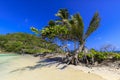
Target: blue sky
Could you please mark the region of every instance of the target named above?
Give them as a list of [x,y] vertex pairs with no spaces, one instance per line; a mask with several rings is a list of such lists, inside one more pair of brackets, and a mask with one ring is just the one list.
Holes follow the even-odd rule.
[[112,44],[118,48],[120,47],[120,7],[120,1],[118,0],[0,0],[0,34],[12,33],[17,32],[24,32],[31,33],[30,28],[30,26],[34,26],[37,28],[42,29],[46,24],[47,26],[48,21],[52,19],[55,19],[55,13],[61,8],[66,8],[69,10],[70,14],[75,14],[73,13],[79,12],[83,18],[85,25],[86,29],[87,28],[92,17],[95,12],[98,11],[100,15],[101,19],[101,23],[99,29],[94,33],[87,39],[87,47],[92,48],[100,48],[102,45],[107,44]]

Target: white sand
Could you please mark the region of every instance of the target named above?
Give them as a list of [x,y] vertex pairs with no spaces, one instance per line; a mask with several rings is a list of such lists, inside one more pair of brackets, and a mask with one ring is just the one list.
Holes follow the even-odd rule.
[[[119,71],[115,72],[116,71],[110,71],[106,68],[96,68],[90,69],[86,67],[76,66],[71,65],[67,67],[64,69],[59,69],[61,68],[66,64],[61,64],[58,66],[57,67],[57,63],[56,63],[49,65],[48,65],[41,67],[41,63],[37,63],[41,60],[38,58],[33,57],[26,55],[28,56],[22,56],[10,62],[10,65],[6,67],[6,68],[2,76],[0,74],[0,80],[116,80],[120,79],[119,73],[118,75]],[[44,64],[43,62],[42,64]],[[89,72],[91,73],[88,73]]]
[[87,73],[89,72],[95,74],[96,74],[102,77],[107,80],[120,80],[120,69],[118,69],[107,67],[92,67],[92,69],[88,68],[89,67],[75,66],[71,65],[71,67],[78,70],[78,69],[83,71]]
[[38,63],[39,59],[40,58],[36,58],[29,56],[22,56],[18,58],[17,58],[14,60],[10,61],[9,66],[6,66],[4,71],[3,69],[3,72],[0,72],[3,74],[0,74],[0,80],[104,80],[103,78],[97,75],[93,74],[86,73],[82,71],[78,70],[76,70],[68,66],[68,67],[64,69],[59,69],[65,65],[62,64],[57,67],[56,68],[57,63],[50,65],[49,65],[42,67],[39,65],[42,63]]

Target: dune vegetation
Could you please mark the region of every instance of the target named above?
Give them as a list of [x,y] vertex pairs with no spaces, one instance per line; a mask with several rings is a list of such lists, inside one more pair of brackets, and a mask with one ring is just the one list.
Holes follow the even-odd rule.
[[13,34],[0,35],[0,50],[3,52],[9,52],[20,53],[20,54],[24,53],[33,54],[39,53],[50,52],[48,53],[53,52],[55,52],[57,48],[58,49],[59,49],[58,53],[59,52],[61,51],[57,45],[55,44],[53,44],[45,40],[44,40],[41,38],[34,35],[29,34],[25,33],[11,33]]

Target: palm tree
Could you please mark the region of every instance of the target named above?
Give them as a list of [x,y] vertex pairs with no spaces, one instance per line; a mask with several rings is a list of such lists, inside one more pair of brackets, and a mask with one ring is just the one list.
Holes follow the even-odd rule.
[[84,27],[82,19],[79,14],[77,14],[74,16],[76,19],[76,26],[77,24],[76,28],[77,27],[79,31],[78,32],[76,31],[78,33],[76,33],[78,36],[80,44],[79,50],[77,51],[82,52],[80,51],[84,50],[84,48],[87,38],[95,31],[96,31],[99,26],[100,22],[100,18],[98,12],[96,12],[93,17],[86,32],[84,32]]
[[100,19],[98,12],[96,12],[93,17],[86,32],[84,32],[84,24],[82,19],[80,15],[81,14],[76,14],[72,16],[72,18],[70,22],[71,26],[71,36],[73,36],[72,40],[73,39],[77,41],[79,41],[79,47],[75,52],[74,58],[77,59],[75,61],[77,61],[77,62],[75,62],[75,64],[78,63],[78,59],[78,55],[79,53],[84,51],[86,41],[89,36],[95,31],[97,31],[95,30],[99,27]]

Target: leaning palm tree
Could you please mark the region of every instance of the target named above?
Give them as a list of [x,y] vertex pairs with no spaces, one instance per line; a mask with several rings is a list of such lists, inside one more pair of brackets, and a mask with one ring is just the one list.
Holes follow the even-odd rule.
[[65,25],[68,29],[70,31],[69,35],[66,35],[65,39],[68,40],[69,39],[74,41],[74,42],[78,41],[79,43],[79,48],[75,51],[75,55],[74,55],[73,59],[78,62],[78,55],[79,53],[84,51],[85,50],[84,47],[85,49],[85,44],[88,37],[99,27],[100,19],[98,12],[95,13],[91,21],[87,30],[86,31],[85,33],[84,30],[84,24],[82,18],[78,13],[72,16],[70,20],[69,15],[69,13],[67,9],[60,9],[57,14],[56,17],[57,15],[60,19],[56,21],[63,24],[61,25]]
[[79,48],[75,51],[75,55],[74,55],[72,59],[71,57],[71,62],[73,58],[75,62],[73,63],[76,64],[79,62],[78,59],[78,55],[80,52],[84,52],[85,48],[85,44],[88,37],[95,31],[96,31],[99,26],[100,20],[100,18],[98,12],[96,12],[93,17],[91,21],[87,30],[86,31],[85,33],[84,30],[84,24],[82,19],[80,15],[81,14],[77,14],[73,15],[71,20],[70,21],[71,27],[70,25],[71,29],[71,34],[69,35],[71,35],[73,40],[75,40],[79,42]]

